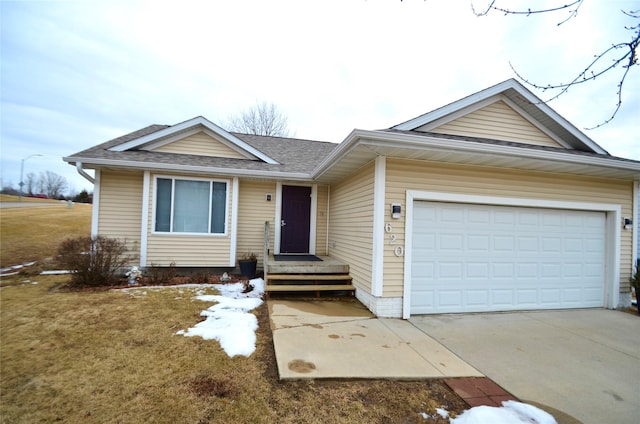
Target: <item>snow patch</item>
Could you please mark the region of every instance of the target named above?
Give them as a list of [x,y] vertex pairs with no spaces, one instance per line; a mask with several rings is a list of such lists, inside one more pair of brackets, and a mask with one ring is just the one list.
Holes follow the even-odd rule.
[[264,280],[260,279],[249,280],[249,288],[242,283],[219,285],[213,285],[222,295],[211,295],[199,294],[194,299],[206,302],[215,302],[217,303],[200,313],[207,319],[186,330],[181,330],[175,333],[189,337],[198,336],[208,340],[217,340],[225,351],[231,358],[237,355],[250,356],[255,350],[256,337],[255,332],[258,327],[257,317],[249,312],[263,304],[262,297],[264,293]]
[[501,424],[557,424],[556,420],[548,413],[532,405],[514,401],[504,401],[501,407],[479,406],[465,411],[455,419],[449,421],[453,424],[480,424],[484,423]]

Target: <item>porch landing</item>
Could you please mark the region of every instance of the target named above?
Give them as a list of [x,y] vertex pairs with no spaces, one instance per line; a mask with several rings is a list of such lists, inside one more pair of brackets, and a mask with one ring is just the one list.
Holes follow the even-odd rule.
[[349,265],[335,258],[327,256],[317,256],[323,261],[275,261],[274,256],[271,254],[268,259],[267,268],[267,274],[349,274]]

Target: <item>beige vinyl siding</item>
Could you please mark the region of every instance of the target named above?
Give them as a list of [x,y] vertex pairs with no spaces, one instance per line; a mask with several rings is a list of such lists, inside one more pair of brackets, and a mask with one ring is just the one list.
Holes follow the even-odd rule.
[[[632,216],[632,196],[633,186],[631,182],[618,180],[564,175],[560,174],[499,169],[475,166],[449,165],[419,161],[387,159],[387,173],[386,204],[400,202],[406,208],[406,190],[418,190],[501,197],[507,197],[595,203],[616,204],[621,206],[623,216]],[[403,274],[403,258],[397,258],[388,245],[385,249],[385,265],[384,269],[385,281],[384,296],[396,296],[402,294]],[[629,292],[629,284],[627,278],[631,271],[632,231],[621,231],[621,253],[620,286],[623,293]],[[391,221],[398,238],[398,245],[404,245],[405,214],[401,219]]]
[[444,134],[478,137],[517,142],[546,146],[558,147],[562,146],[528,121],[501,100],[445,124],[429,131]]
[[101,236],[126,240],[129,248],[138,255],[140,251],[141,224],[142,218],[142,204],[143,172],[118,172],[106,170],[101,170],[100,177],[98,234]]
[[153,151],[170,153],[185,154],[231,158],[246,159],[246,157],[221,142],[202,132],[197,133],[184,138],[153,149]]
[[316,255],[328,255],[327,247],[328,212],[327,208],[328,206],[328,196],[329,190],[328,186],[319,185],[317,191],[317,205],[316,228]]
[[353,285],[371,294],[372,268],[373,222],[374,180],[374,163],[372,162],[356,172],[342,182],[331,187],[330,198],[330,207],[329,254],[348,263],[350,267],[350,273],[353,278]]
[[232,204],[233,200],[233,183],[231,179],[210,177],[214,179],[227,182],[228,192],[226,214],[226,235],[202,234],[154,233],[154,216],[155,176],[162,177],[177,177],[202,179],[202,176],[192,176],[181,174],[151,174],[149,188],[149,208],[147,254],[147,265],[168,266],[173,262],[178,267],[228,267],[230,260]]
[[[255,253],[258,257],[258,268],[263,268],[264,223],[269,220],[269,229],[270,235],[269,248],[272,253],[274,250],[274,223],[276,199],[276,183],[267,181],[241,180],[239,184],[238,229],[237,246],[237,257],[242,254],[249,251]],[[272,199],[270,202],[266,200],[265,196],[268,192],[272,194]]]

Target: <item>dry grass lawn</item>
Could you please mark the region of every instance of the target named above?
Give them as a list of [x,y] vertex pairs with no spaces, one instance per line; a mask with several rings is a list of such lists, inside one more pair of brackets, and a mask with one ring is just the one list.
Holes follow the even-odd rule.
[[[100,291],[69,291],[64,289],[70,276],[48,276],[28,277],[13,275],[0,283],[0,422],[5,423],[335,423],[447,423],[434,410],[443,407],[455,414],[466,408],[466,404],[439,380],[416,382],[373,381],[314,381],[280,382],[278,377],[266,304],[255,311],[259,321],[256,352],[248,358],[240,356],[229,358],[216,341],[206,341],[197,337],[189,338],[175,334],[202,320],[199,312],[211,305],[192,299],[193,293],[179,286],[157,290],[147,290],[145,295],[135,296],[120,290]],[[66,238],[89,234],[91,206],[75,204],[72,210],[59,203],[48,207],[0,209],[2,266],[43,259],[54,255],[60,242]],[[430,414],[432,418],[424,420],[422,412]]]
[[[43,200],[51,203],[51,206],[16,207],[0,208],[0,267],[6,267],[36,260],[40,260],[54,256],[60,243],[67,238],[90,235],[91,217],[91,205],[85,204],[74,204],[72,209],[68,208],[65,202]],[[33,201],[34,199],[23,198],[23,201]]]
[[[0,415],[2,423],[74,422],[119,423],[363,423],[410,423],[447,422],[435,414],[435,408],[444,407],[455,414],[467,406],[439,380],[416,382],[373,381],[312,381],[282,382],[278,380],[266,304],[255,311],[259,319],[256,352],[249,358],[240,356],[229,358],[217,342],[175,335],[177,330],[186,329],[202,319],[198,313],[209,305],[192,299],[193,294],[177,287],[156,291],[148,290],[146,295],[136,297],[121,291],[68,292],[59,287],[68,277],[42,276],[1,288],[0,352],[1,356]],[[428,421],[422,418],[421,411],[436,417]]]

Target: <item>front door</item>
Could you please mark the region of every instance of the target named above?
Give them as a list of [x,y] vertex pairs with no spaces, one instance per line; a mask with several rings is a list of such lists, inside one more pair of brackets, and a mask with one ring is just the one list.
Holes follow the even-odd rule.
[[282,192],[281,230],[280,247],[280,253],[309,253],[310,229],[311,195],[311,187],[299,186],[290,186],[282,185]]

